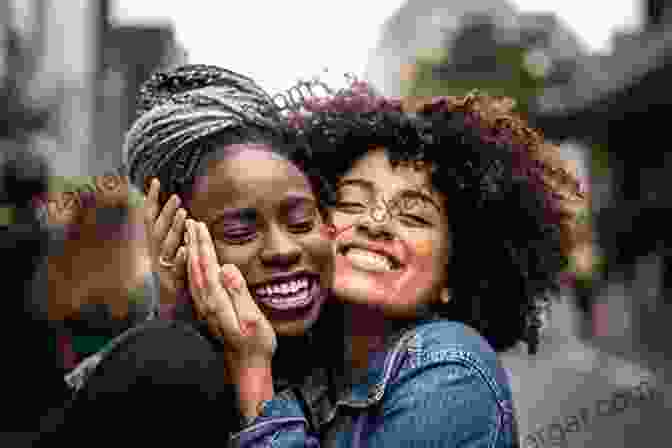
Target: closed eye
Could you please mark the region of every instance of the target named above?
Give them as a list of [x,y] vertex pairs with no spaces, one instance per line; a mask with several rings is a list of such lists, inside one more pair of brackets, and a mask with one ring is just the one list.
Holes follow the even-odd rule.
[[294,233],[305,233],[309,232],[314,228],[315,224],[315,220],[304,221],[306,222],[293,223],[288,226],[288,228]]
[[367,208],[364,204],[356,202],[352,202],[338,201],[335,205],[335,209],[343,213],[356,214],[365,212]]
[[257,233],[255,230],[242,228],[240,229],[234,229],[220,232],[221,237],[228,243],[235,244],[241,244],[246,243],[254,239]]
[[408,225],[413,226],[429,226],[432,224],[426,220],[415,215],[407,214],[400,214],[398,216],[402,222]]

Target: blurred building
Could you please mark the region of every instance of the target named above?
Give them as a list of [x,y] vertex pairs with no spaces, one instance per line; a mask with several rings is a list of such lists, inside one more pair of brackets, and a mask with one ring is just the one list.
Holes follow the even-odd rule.
[[123,26],[112,23],[110,19],[110,0],[10,0],[0,6],[13,14],[7,14],[1,9],[2,17],[12,17],[12,27],[18,35],[23,49],[23,64],[13,64],[12,70],[27,86],[27,97],[34,106],[52,110],[50,121],[44,130],[34,137],[37,145],[49,159],[56,175],[67,176],[102,174],[119,166],[121,154],[121,140],[134,115],[134,96],[139,83],[157,68],[185,61],[184,52],[175,41],[172,25]]
[[[553,100],[539,101],[532,117],[535,124],[553,137],[579,139],[606,154],[611,175],[611,204],[599,211],[597,219],[601,244],[605,252],[607,288],[596,299],[596,319],[603,322],[600,341],[604,346],[630,356],[639,356],[660,361],[669,356],[670,351],[663,335],[672,312],[671,242],[669,236],[669,219],[672,202],[669,192],[669,178],[672,162],[666,143],[665,125],[654,124],[668,116],[672,101],[669,85],[672,73],[672,6],[667,2],[649,0],[645,3],[647,22],[641,31],[615,36],[612,54],[602,57],[596,66],[583,69]],[[609,292],[614,283],[622,283],[626,289],[622,294]]]
[[461,18],[468,15],[486,15],[492,18],[493,23],[499,28],[516,28],[516,10],[505,0],[475,0],[467,2],[456,0],[409,0],[384,23],[378,45],[371,51],[365,72],[365,78],[369,81],[384,95],[402,96],[402,86],[406,73],[420,55],[443,50],[450,47],[450,43],[459,29]]

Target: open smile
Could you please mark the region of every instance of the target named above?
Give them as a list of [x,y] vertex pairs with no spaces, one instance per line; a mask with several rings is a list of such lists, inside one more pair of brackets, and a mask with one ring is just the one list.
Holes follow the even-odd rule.
[[251,289],[256,300],[261,304],[273,310],[281,311],[298,310],[309,306],[313,303],[321,288],[319,278],[316,274],[305,272],[300,272],[293,274],[275,277],[269,281],[260,284],[254,285]]
[[349,243],[338,247],[337,253],[347,259],[351,265],[362,270],[373,272],[388,272],[400,270],[403,266],[399,258],[390,252],[379,248],[361,244],[353,243]]

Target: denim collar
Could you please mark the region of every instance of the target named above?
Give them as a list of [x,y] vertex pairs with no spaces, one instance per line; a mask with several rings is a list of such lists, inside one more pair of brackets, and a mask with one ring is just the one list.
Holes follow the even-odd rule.
[[[358,379],[351,375],[341,375],[336,383],[338,400],[332,412],[334,415],[338,406],[345,406],[355,408],[363,408],[371,406],[381,401],[387,386],[397,375],[405,360],[408,353],[408,349],[413,347],[417,327],[425,323],[440,319],[436,314],[422,319],[406,323],[388,337],[386,341],[387,350],[372,354],[369,358],[369,364],[364,380]],[[334,416],[330,415],[329,420]]]

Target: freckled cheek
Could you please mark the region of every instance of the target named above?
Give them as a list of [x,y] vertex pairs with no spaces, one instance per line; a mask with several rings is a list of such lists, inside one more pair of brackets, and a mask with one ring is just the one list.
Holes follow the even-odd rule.
[[416,241],[411,244],[411,250],[415,255],[416,257],[423,258],[431,258],[433,253],[433,248],[434,244],[432,240],[427,239],[423,240]]
[[335,212],[332,213],[327,221],[328,224],[338,229],[351,228],[355,223],[358,217],[342,213]]
[[389,294],[395,297],[399,302],[411,304],[416,301],[419,292],[431,287],[435,280],[433,269],[433,262],[431,246],[428,250],[428,254],[424,255],[417,253],[409,260],[405,274],[395,282],[394,286]]

